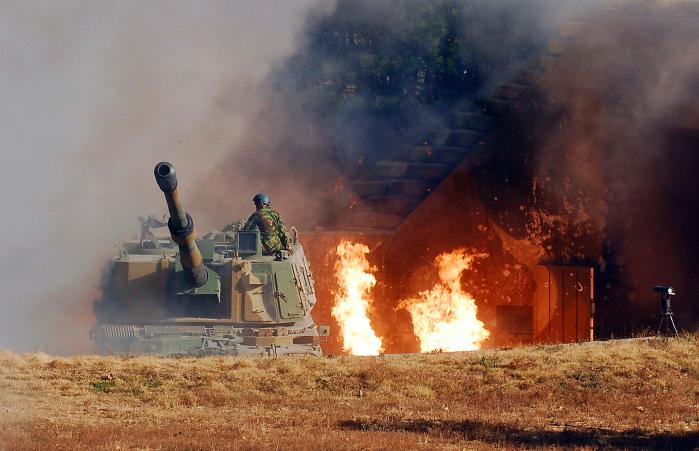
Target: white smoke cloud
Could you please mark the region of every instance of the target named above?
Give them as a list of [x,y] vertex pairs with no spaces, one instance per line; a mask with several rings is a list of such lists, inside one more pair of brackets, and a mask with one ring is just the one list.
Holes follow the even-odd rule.
[[243,1],[55,2],[51,1],[0,1],[0,113],[0,204],[4,213],[0,257],[0,347],[20,350],[47,349],[50,353],[87,351],[87,332],[90,325],[90,299],[96,295],[101,265],[114,251],[113,242],[130,237],[137,230],[136,214],[165,212],[162,196],[151,177],[155,162],[166,159],[178,165],[182,185],[197,183],[231,148],[258,103],[256,88],[274,64],[291,52],[312,1],[279,2],[271,0]]

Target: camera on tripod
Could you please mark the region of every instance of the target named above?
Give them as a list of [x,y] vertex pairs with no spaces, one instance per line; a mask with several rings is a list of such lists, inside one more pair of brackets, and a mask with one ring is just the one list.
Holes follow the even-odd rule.
[[678,332],[673,319],[673,313],[671,307],[671,297],[677,294],[670,285],[656,285],[652,289],[660,294],[661,309],[660,318],[660,322],[657,329],[657,335],[661,335],[663,323],[665,323],[665,332],[667,336],[671,333],[670,326],[675,336],[678,336]]
[[670,300],[672,295],[673,297],[676,293],[670,285],[657,285],[653,287],[653,290],[660,293],[661,299],[661,314],[666,314],[671,313],[671,304]]

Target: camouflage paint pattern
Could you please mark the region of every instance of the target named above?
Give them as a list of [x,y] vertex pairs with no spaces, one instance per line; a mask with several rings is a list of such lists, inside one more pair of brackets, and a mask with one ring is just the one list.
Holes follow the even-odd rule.
[[255,211],[247,220],[242,230],[249,231],[259,229],[264,250],[263,255],[273,255],[279,250],[288,248],[289,238],[288,231],[281,219],[279,214],[274,210],[267,206],[263,206]]

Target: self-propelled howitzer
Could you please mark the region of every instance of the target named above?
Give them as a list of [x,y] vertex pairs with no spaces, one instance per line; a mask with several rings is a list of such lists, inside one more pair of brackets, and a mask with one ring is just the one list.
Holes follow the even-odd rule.
[[316,327],[310,314],[316,300],[313,277],[297,233],[293,227],[288,251],[281,251],[272,256],[263,256],[259,231],[210,232],[197,240],[192,218],[185,210],[181,201],[174,166],[163,161],[154,168],[156,180],[166,199],[170,216],[168,223],[170,237],[157,238],[152,233],[121,244],[119,254],[109,264],[103,276],[103,296],[96,304],[97,323],[92,331],[92,338],[97,352],[119,354],[150,354],[166,356],[205,355],[217,354],[243,355],[321,354],[320,337],[330,333],[327,327]]

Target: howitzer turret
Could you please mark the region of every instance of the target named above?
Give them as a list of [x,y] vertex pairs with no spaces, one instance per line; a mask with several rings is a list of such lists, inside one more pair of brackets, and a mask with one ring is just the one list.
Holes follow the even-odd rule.
[[186,212],[180,199],[175,169],[169,162],[159,162],[154,169],[154,173],[157,184],[163,192],[166,200],[170,216],[168,227],[173,241],[178,245],[180,252],[180,259],[186,279],[192,286],[199,288],[206,284],[208,276],[202,257],[196,242],[196,234],[193,221],[190,215]]

